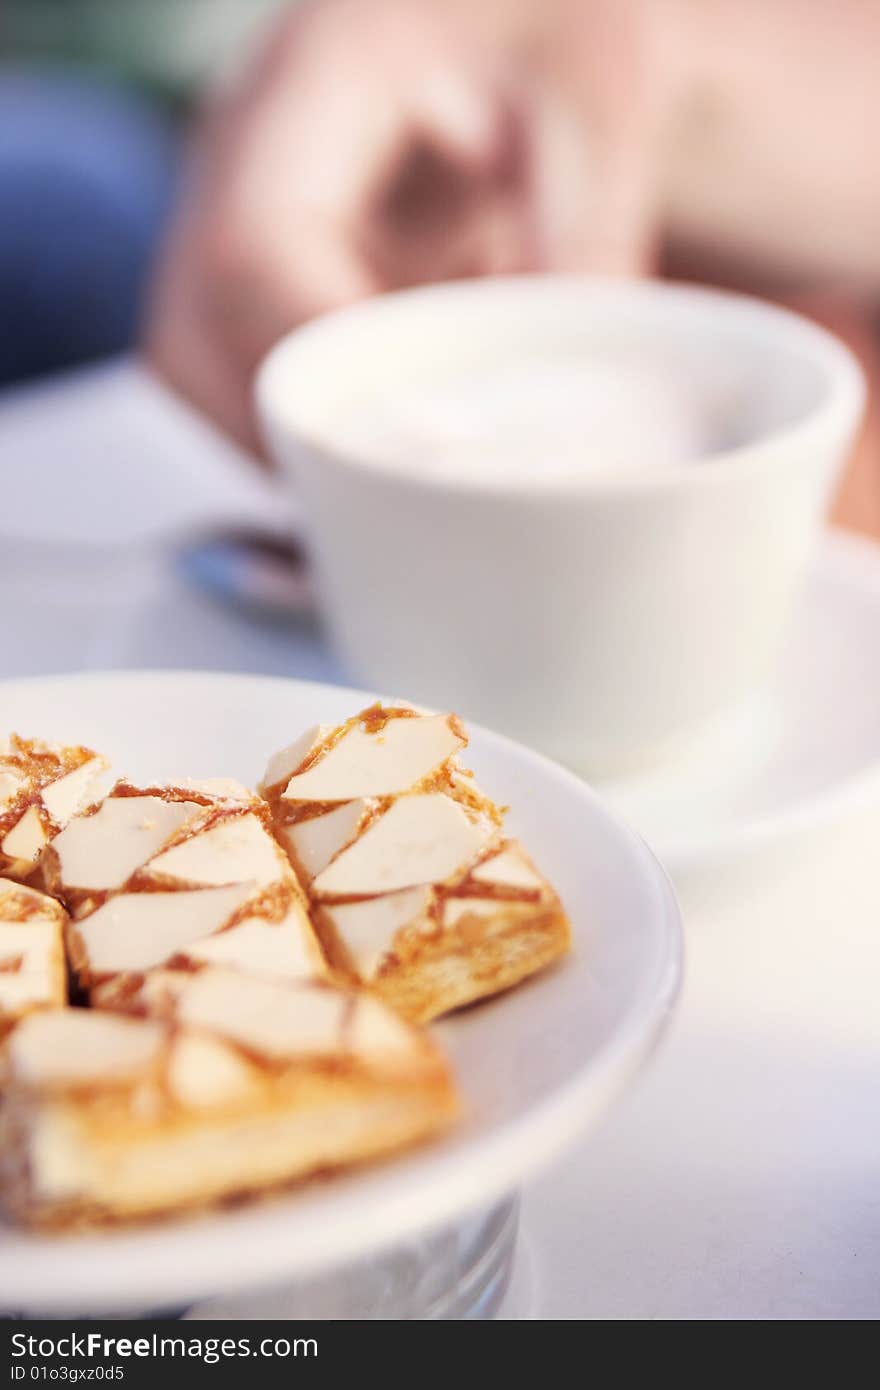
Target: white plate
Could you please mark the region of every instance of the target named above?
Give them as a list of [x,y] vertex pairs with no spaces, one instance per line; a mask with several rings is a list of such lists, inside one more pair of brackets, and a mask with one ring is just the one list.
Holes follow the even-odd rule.
[[[436,1030],[452,1057],[467,1107],[464,1123],[444,1141],[395,1160],[236,1211],[112,1233],[48,1238],[0,1230],[0,1307],[36,1310],[149,1309],[300,1274],[365,1254],[500,1198],[555,1155],[599,1114],[645,1059],[667,1018],[680,982],[682,945],[677,907],[665,875],[645,846],[609,816],[593,793],[578,778],[515,744],[475,729],[469,759],[489,793],[515,808],[509,820],[562,893],[574,925],[575,948],[567,963],[514,992],[444,1022]],[[262,678],[200,674],[134,673],[9,682],[0,685],[0,727],[89,743],[110,754],[117,769],[136,779],[223,774],[254,782],[270,753],[312,722],[342,720],[371,697],[339,688]]]
[[693,871],[721,868],[756,850],[788,850],[802,833],[821,829],[880,796],[880,545],[842,532],[830,532],[823,539],[782,652],[764,690],[753,701],[686,756],[647,775],[602,783],[598,789],[608,804],[645,837],[677,882]]

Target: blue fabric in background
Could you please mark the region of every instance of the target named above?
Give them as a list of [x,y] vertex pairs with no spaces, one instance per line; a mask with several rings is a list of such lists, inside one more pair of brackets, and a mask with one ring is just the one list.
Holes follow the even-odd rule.
[[53,69],[29,70],[0,64],[0,384],[124,350],[133,342],[152,258],[174,191],[177,147],[176,126],[159,108],[108,80]]

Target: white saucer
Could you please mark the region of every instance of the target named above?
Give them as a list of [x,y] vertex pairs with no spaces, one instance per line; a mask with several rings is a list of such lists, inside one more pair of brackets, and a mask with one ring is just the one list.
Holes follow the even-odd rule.
[[[47,1237],[0,1229],[0,1308],[34,1312],[147,1311],[311,1272],[364,1255],[506,1197],[596,1118],[648,1055],[672,1007],[681,973],[681,936],[677,908],[665,875],[644,845],[609,816],[593,792],[573,775],[509,741],[476,729],[468,758],[489,793],[516,808],[509,821],[559,888],[575,927],[575,948],[568,962],[518,990],[445,1021],[436,1031],[451,1055],[465,1100],[465,1121],[447,1140],[406,1156],[235,1211],[102,1234]],[[244,676],[143,673],[54,678],[0,683],[0,727],[91,744],[109,754],[117,770],[137,779],[224,774],[254,782],[270,753],[316,720],[338,721],[369,702],[370,696],[327,686]]]
[[598,784],[601,796],[646,839],[678,882],[692,870],[723,866],[756,849],[785,847],[802,833],[830,825],[862,805],[880,798],[880,545],[839,531],[824,536],[782,654],[764,690],[743,710],[681,760],[645,775]]

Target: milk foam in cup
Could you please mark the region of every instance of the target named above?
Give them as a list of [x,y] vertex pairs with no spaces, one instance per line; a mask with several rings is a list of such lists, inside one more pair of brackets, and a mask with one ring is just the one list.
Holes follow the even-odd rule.
[[550,481],[586,473],[610,475],[639,472],[699,459],[719,448],[718,422],[682,371],[635,353],[612,358],[567,356],[520,358],[368,401],[346,415],[333,427],[332,444],[356,456],[376,459],[396,469],[449,478],[477,477],[490,483],[525,477],[533,472]]

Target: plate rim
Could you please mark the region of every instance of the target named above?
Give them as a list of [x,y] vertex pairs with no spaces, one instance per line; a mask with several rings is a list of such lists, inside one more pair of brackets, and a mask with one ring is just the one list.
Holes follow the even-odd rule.
[[[425,1148],[416,1178],[390,1203],[375,1220],[361,1223],[356,1237],[328,1239],[297,1252],[285,1272],[275,1258],[237,1260],[232,1276],[215,1271],[208,1283],[191,1275],[172,1282],[163,1306],[277,1279],[306,1277],[339,1263],[354,1261],[446,1224],[504,1197],[562,1153],[618,1095],[655,1049],[673,1012],[684,974],[684,939],[680,912],[668,873],[641,836],[605,805],[600,795],[577,775],[526,746],[468,720],[469,728],[490,744],[540,767],[544,774],[573,786],[629,847],[657,901],[654,917],[657,961],[651,978],[644,981],[623,1020],[585,1066],[528,1112],[475,1140],[468,1152],[468,1163],[456,1162],[454,1182],[446,1178],[433,1193],[429,1216],[419,1208],[418,1193],[444,1165],[445,1153]],[[144,669],[82,672],[0,680],[0,692],[65,684],[137,684],[146,680],[228,682],[286,688],[293,686],[350,695],[354,701],[370,701],[377,696],[356,688],[296,678],[221,671]],[[43,1259],[57,1257],[68,1240],[89,1246],[92,1260],[106,1241],[108,1265],[114,1265],[113,1250],[128,1237],[122,1230],[70,1236],[16,1234],[31,1247],[22,1266],[4,1279],[0,1260],[0,1306],[81,1310],[75,1289],[42,1297],[39,1267]],[[269,1202],[209,1216],[205,1226],[194,1225],[193,1234],[217,1248],[235,1237],[237,1226],[275,1206]],[[90,1290],[87,1301],[106,1307],[132,1307],[139,1301],[129,1274],[121,1281],[119,1269],[108,1269],[101,1291]],[[180,1236],[173,1218],[170,1225],[144,1225],[131,1238],[147,1247],[167,1234]],[[497,1170],[510,1167],[510,1153],[517,1153],[515,1173],[501,1182]],[[155,1299],[144,1291],[143,1302],[156,1307]],[[390,1237],[378,1228],[392,1225]]]

